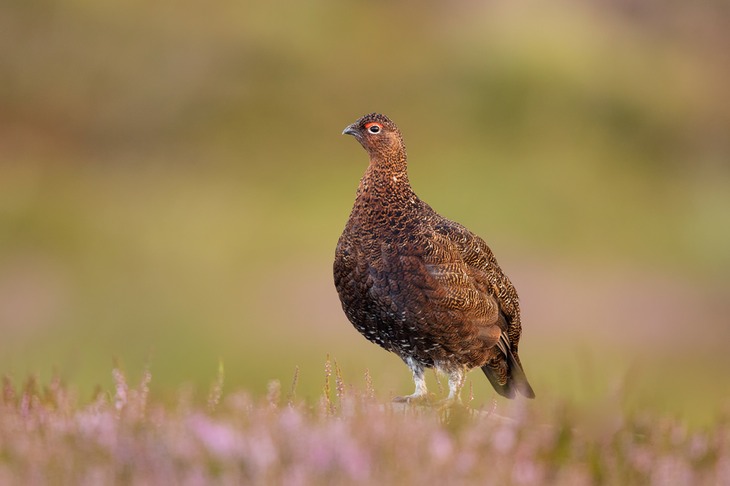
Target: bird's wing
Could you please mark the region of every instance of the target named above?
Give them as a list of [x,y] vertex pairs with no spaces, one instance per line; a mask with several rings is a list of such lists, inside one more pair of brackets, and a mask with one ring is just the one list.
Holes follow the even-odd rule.
[[518,297],[515,287],[501,269],[488,245],[479,237],[460,224],[451,221],[444,218],[433,227],[435,232],[447,238],[458,251],[465,264],[467,265],[470,276],[477,283],[479,288],[492,296],[498,305],[500,313],[504,315],[503,323],[514,347],[518,343],[521,332],[520,313]]
[[498,325],[499,315],[499,308],[495,300],[472,275],[471,267],[464,261],[458,248],[445,235],[435,232],[418,239],[419,243],[401,247],[397,250],[400,269],[406,277],[401,280],[408,288],[400,289],[399,296],[405,297],[401,303],[407,308],[407,313],[421,313],[415,316],[416,320],[424,322],[424,326],[441,336],[442,341],[448,341],[448,336],[453,336],[455,344],[470,340],[480,340],[486,348],[496,344],[500,334]]

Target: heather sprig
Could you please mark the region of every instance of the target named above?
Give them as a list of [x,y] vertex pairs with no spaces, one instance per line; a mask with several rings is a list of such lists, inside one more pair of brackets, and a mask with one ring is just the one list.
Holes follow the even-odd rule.
[[131,386],[119,366],[112,371],[113,393],[99,393],[88,403],[81,402],[74,391],[55,375],[45,388],[34,377],[17,386],[8,376],[3,379],[0,407],[0,484],[107,484],[116,482],[154,484],[224,483],[229,484],[565,484],[728,484],[730,480],[730,428],[727,420],[718,419],[714,427],[695,431],[679,420],[645,412],[626,414],[619,410],[589,414],[572,404],[540,401],[494,402],[487,411],[463,405],[445,408],[428,404],[414,405],[392,404],[375,391],[370,373],[365,372],[365,391],[346,383],[335,361],[327,359],[320,407],[297,398],[293,392],[300,371],[295,371],[291,394],[282,401],[280,382],[273,380],[265,397],[257,398],[245,390],[222,391],[222,367],[206,401],[196,402],[193,391],[181,392],[178,404],[161,403],[150,396],[151,373],[146,370],[137,386]]

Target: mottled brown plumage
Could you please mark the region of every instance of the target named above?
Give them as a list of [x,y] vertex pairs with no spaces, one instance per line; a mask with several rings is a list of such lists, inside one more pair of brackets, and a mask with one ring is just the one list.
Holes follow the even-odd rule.
[[422,397],[427,393],[424,377],[424,368],[435,367],[449,376],[449,399],[457,401],[467,370],[481,367],[497,392],[512,399],[517,391],[531,399],[534,394],[522,370],[517,350],[521,333],[520,312],[516,290],[498,265],[491,251],[484,241],[464,227],[439,215],[413,192],[408,179],[406,153],[402,137],[396,125],[382,114],[365,115],[342,132],[353,135],[370,155],[370,163],[360,182],[352,212],[337,245],[334,264],[334,281],[345,313],[356,329],[369,340],[400,356],[412,370],[416,387],[414,394],[397,399],[406,400]]

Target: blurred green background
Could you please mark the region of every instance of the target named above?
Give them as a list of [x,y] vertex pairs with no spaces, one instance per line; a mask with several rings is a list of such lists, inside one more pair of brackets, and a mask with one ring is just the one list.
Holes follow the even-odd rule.
[[[246,387],[260,394],[270,379],[280,379],[286,389],[299,365],[298,394],[314,398],[322,388],[326,355],[336,359],[347,381],[360,387],[366,368],[383,395],[411,392],[411,377],[399,360],[360,338],[343,315],[330,277],[334,247],[348,215],[367,154],[340,130],[363,114],[380,110],[400,125],[408,145],[411,181],[418,194],[444,215],[463,223],[486,239],[519,289],[524,308],[523,361],[538,396],[661,410],[703,422],[728,405],[730,357],[730,13],[727,2],[470,2],[261,2],[7,1],[0,3],[0,372],[20,379],[31,372],[46,377],[55,369],[84,391],[109,382],[114,357],[133,376],[149,363],[157,392],[175,391],[183,382],[205,387],[214,381],[219,359],[226,365],[226,388]],[[469,375],[478,406],[494,396],[486,379],[477,371]]]

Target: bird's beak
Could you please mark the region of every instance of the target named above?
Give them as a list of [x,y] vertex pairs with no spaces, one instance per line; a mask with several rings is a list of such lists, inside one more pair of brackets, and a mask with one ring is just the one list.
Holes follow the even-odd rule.
[[352,125],[347,126],[343,131],[342,134],[345,135],[351,135],[356,136],[358,132],[357,131],[357,130],[353,123]]

